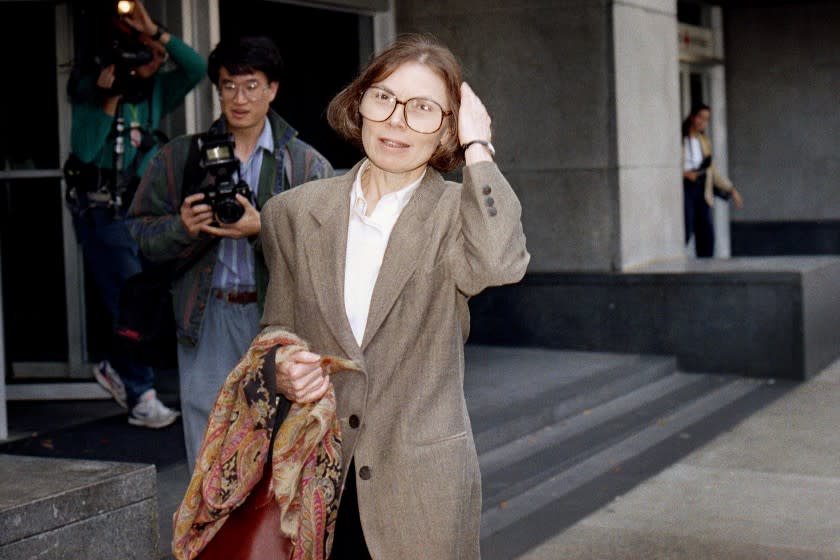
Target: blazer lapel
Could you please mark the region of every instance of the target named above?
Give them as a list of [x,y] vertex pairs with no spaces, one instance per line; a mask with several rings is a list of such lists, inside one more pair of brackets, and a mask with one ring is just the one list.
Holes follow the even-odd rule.
[[418,255],[422,253],[430,238],[431,220],[428,219],[440,197],[445,184],[441,176],[433,168],[428,168],[424,178],[398,219],[391,233],[373,293],[364,336],[361,346],[362,352],[380,327],[402,291],[409,278],[413,275],[419,261]]
[[345,312],[343,288],[348,224],[350,207],[350,191],[358,166],[343,176],[340,184],[322,200],[313,202],[310,213],[317,225],[313,233],[316,237],[312,243],[305,243],[310,277],[319,308],[340,346],[351,359],[358,360],[361,356],[360,350],[355,340]]

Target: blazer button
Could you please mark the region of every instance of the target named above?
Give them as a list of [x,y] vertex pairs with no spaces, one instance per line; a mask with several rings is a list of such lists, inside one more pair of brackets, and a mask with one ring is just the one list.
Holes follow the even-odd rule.
[[349,426],[354,429],[358,428],[360,424],[360,421],[358,416],[354,414],[349,417]]
[[485,204],[489,207],[493,207],[495,202],[493,198],[488,196],[485,200]]
[[492,217],[496,216],[497,214],[497,209],[494,207],[489,207],[487,210],[489,216]]
[[368,480],[370,479],[372,475],[371,470],[368,466],[362,466],[359,470],[358,475],[359,473],[359,477],[363,480]]
[[489,185],[485,185],[482,190],[482,193],[485,195],[489,195],[492,191],[491,187]]

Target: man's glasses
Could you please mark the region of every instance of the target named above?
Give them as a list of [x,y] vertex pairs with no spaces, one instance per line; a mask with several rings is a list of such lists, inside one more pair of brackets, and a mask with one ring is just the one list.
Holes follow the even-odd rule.
[[388,120],[396,109],[397,105],[403,105],[404,119],[408,127],[417,132],[427,134],[437,132],[442,125],[444,117],[452,114],[452,111],[444,111],[440,104],[432,100],[424,98],[413,98],[403,101],[399,100],[396,96],[386,90],[376,87],[366,89],[362,97],[359,110],[363,117],[372,121],[381,122]]
[[264,91],[268,89],[267,85],[263,84],[258,80],[250,80],[241,84],[231,81],[222,82],[220,86],[220,94],[223,99],[227,100],[231,100],[235,99],[240,89],[246,98],[251,101],[255,101],[261,98]]

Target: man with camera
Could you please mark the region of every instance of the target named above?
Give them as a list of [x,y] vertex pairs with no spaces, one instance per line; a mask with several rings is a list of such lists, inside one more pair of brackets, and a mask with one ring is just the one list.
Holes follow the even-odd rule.
[[[185,97],[202,79],[207,67],[203,57],[152,19],[141,2],[118,2],[122,9],[111,21],[109,41],[96,57],[100,68],[92,75],[83,76],[67,85],[73,106],[71,154],[65,166],[67,200],[73,215],[75,230],[91,275],[112,318],[116,319],[120,289],[126,279],[141,271],[142,263],[137,245],[127,230],[124,219],[126,209],[148,163],[164,139],[157,129],[162,117],[179,106]],[[154,386],[155,371],[150,367],[112,350],[106,359],[94,368],[95,377],[129,413],[129,424],[160,429],[173,423],[179,415],[159,401]],[[175,70],[160,71],[169,58],[175,63]]]
[[156,262],[197,258],[194,265],[172,283],[177,332],[181,404],[188,461],[192,470],[212,406],[226,377],[243,356],[258,331],[267,278],[265,266],[256,243],[261,227],[259,209],[271,196],[308,181],[333,175],[332,165],[312,147],[297,138],[297,132],[269,107],[277,93],[283,64],[277,46],[268,37],[245,37],[220,42],[209,56],[208,76],[218,89],[222,114],[206,134],[178,137],[163,147],[150,163],[128,213],[130,229],[145,256]]

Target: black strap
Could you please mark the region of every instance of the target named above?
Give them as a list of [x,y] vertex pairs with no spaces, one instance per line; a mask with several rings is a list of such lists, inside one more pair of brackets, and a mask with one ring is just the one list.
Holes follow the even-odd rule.
[[273,446],[274,440],[279,429],[289,412],[292,403],[276,390],[276,354],[279,347],[274,347],[267,353],[263,359],[263,376],[265,385],[271,395],[275,395],[276,403],[276,408],[273,426],[269,444],[269,450],[266,461],[268,465],[271,463],[273,455]]
[[[214,236],[202,240],[194,245],[186,257],[182,259],[176,259],[154,266],[155,273],[169,278],[170,282],[181,276],[219,243],[221,238]],[[197,190],[204,175],[204,171],[200,165],[200,151],[198,145],[198,136],[194,135],[190,140],[189,150],[185,162],[182,180],[180,204],[183,204],[184,199]]]

